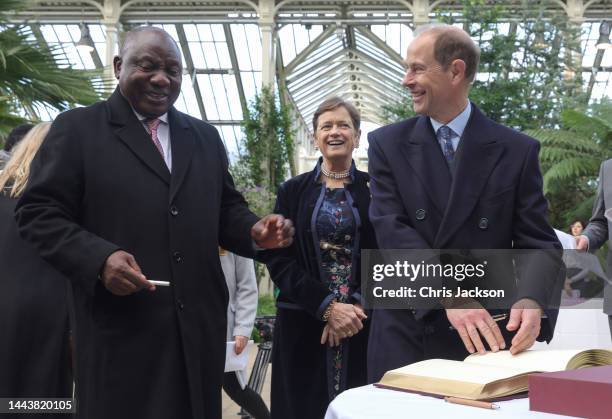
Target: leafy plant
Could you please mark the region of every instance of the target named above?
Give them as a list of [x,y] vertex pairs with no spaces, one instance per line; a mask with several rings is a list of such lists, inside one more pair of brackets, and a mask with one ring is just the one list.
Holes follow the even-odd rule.
[[245,135],[244,146],[244,154],[241,158],[246,168],[246,174],[252,186],[260,186],[274,192],[285,179],[289,172],[293,177],[296,173],[293,159],[294,149],[294,132],[291,127],[291,121],[288,109],[278,104],[274,95],[269,88],[264,87],[261,94],[255,97],[242,124]]
[[13,0],[2,0],[0,4],[0,135],[6,135],[13,127],[26,119],[33,120],[40,120],[39,109],[47,107],[62,111],[69,109],[77,104],[87,105],[96,102],[104,88],[103,84],[93,85],[91,79],[100,75],[96,72],[71,69],[66,58],[58,48],[51,48],[45,43],[29,37],[25,25],[13,25],[8,22],[7,13],[27,7],[28,2]]
[[[296,173],[293,157],[294,153],[294,133],[288,108],[279,104],[271,90],[265,86],[251,103],[242,125],[245,135],[241,156],[231,169],[237,187],[249,204],[250,209],[261,217],[272,212],[277,188],[286,178],[289,172],[293,177]],[[258,283],[268,274],[265,265],[257,262],[255,266]]]
[[596,104],[588,113],[577,110],[566,110],[561,113],[561,127],[557,129],[543,128],[525,131],[541,142],[540,160],[544,174],[544,191],[550,202],[552,223],[556,225],[568,225],[574,219],[589,219],[596,188],[599,168],[602,161],[612,157],[612,121],[602,118],[598,114],[609,115],[612,111],[612,105],[609,101]]

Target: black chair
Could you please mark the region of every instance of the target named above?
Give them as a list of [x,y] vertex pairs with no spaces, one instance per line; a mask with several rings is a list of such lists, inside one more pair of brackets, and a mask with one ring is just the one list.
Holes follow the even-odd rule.
[[[256,318],[255,323],[255,328],[257,329],[262,342],[257,345],[258,349],[253,368],[251,372],[247,386],[260,394],[261,393],[267,372],[269,363],[271,362],[272,349],[273,345],[272,342],[275,316],[261,316]],[[252,418],[242,407],[238,415],[242,418]]]

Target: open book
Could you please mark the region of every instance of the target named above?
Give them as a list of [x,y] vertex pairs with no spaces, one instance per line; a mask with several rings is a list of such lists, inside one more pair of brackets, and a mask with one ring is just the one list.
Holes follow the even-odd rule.
[[469,356],[463,361],[432,359],[411,364],[404,367],[388,371],[377,385],[381,387],[476,400],[485,400],[503,397],[527,391],[528,387],[528,373],[551,372],[612,364],[612,350],[592,349],[590,350],[529,350],[513,356],[509,351],[489,352],[483,355],[475,354]]

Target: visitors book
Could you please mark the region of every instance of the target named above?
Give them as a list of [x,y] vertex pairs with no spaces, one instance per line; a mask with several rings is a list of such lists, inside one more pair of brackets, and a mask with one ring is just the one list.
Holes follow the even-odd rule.
[[419,362],[386,372],[382,379],[376,386],[384,388],[416,392],[442,396],[449,396],[475,400],[489,400],[505,397],[528,391],[528,374],[539,372],[550,372],[605,365],[612,365],[612,351],[601,349],[579,350],[529,350],[513,356],[509,351],[489,352],[485,354],[472,354],[463,361],[432,359]]

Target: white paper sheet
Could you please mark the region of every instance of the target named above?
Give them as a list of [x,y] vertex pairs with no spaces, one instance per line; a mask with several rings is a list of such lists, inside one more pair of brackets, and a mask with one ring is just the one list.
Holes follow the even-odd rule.
[[250,349],[254,341],[250,340],[243,351],[238,356],[235,352],[235,341],[226,341],[226,349],[225,372],[235,371],[239,371],[245,369],[248,363],[248,357]]

